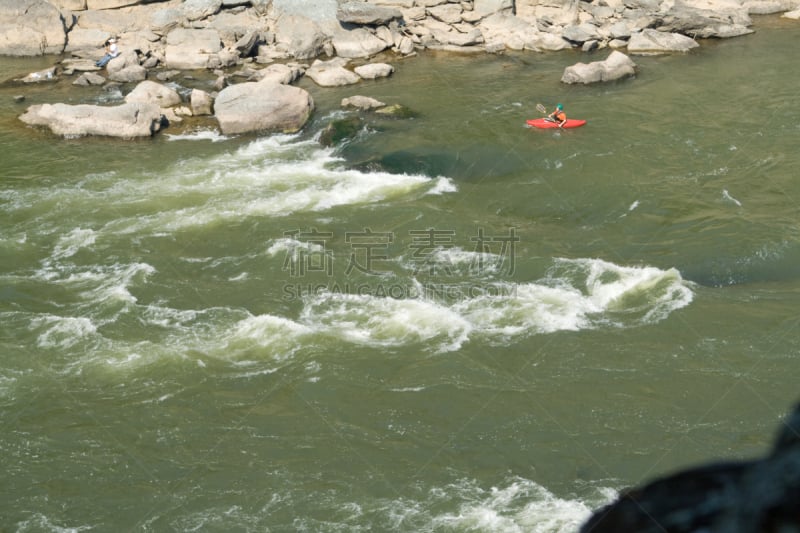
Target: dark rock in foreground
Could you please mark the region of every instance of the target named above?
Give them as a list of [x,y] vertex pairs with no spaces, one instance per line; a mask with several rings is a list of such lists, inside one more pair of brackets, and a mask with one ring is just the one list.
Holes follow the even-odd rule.
[[597,511],[582,527],[581,533],[753,533],[770,532],[793,533],[800,532],[800,404],[785,423],[771,454],[760,460],[720,463],[688,470],[625,492],[613,503]]

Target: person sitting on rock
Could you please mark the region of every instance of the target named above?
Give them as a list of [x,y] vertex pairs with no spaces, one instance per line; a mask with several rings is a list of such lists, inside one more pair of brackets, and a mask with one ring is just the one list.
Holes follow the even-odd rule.
[[112,37],[105,44],[106,53],[101,59],[96,62],[96,66],[100,68],[105,67],[108,62],[119,55],[119,51],[116,43],[117,43],[116,39]]
[[563,105],[559,103],[556,107],[554,111],[548,115],[547,120],[557,123],[559,127],[563,127],[567,120],[567,117],[563,110]]

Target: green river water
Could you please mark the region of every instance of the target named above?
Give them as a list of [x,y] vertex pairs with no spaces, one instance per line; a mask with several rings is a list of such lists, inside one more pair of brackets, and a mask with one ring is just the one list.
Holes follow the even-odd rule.
[[[800,120],[797,22],[764,16],[751,36],[705,43],[688,56],[634,57],[639,71],[634,79],[602,85],[568,87],[558,82],[566,65],[604,59],[608,52],[460,56],[434,52],[394,63],[392,78],[341,89],[322,89],[300,79],[318,104],[313,119],[301,134],[222,137],[208,121],[170,128],[147,140],[61,139],[17,121],[27,105],[45,102],[118,103],[125,91],[73,88],[69,79],[43,87],[0,86],[0,431],[0,531],[575,531],[590,512],[628,486],[710,460],[750,458],[766,453],[781,420],[798,398],[800,299]],[[338,102],[355,93],[409,106],[416,115],[392,120],[369,114],[359,135],[334,149],[321,147],[316,135],[333,119],[345,116]],[[589,120],[583,128],[561,132],[528,129],[536,104],[563,103],[569,116]],[[54,58],[0,60],[3,80],[52,65]],[[200,74],[179,87],[211,87]]]

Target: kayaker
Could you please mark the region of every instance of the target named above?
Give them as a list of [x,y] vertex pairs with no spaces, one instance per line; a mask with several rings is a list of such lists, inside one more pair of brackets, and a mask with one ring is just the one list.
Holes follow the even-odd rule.
[[563,127],[567,120],[567,117],[563,110],[563,105],[559,103],[556,107],[554,111],[548,115],[547,120],[557,123],[559,127]]

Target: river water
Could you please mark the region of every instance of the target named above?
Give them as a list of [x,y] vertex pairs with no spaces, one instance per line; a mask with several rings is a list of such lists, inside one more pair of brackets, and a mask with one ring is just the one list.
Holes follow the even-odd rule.
[[[43,102],[118,102],[123,92],[72,88],[68,80],[44,87],[0,87],[0,136],[4,145],[0,186],[0,529],[15,531],[575,531],[590,512],[628,486],[710,460],[750,458],[766,453],[783,416],[797,399],[800,305],[800,180],[797,38],[797,23],[764,16],[751,36],[705,43],[689,56],[637,57],[636,78],[588,88],[560,85],[562,69],[576,62],[605,59],[607,52],[460,56],[436,52],[397,61],[393,78],[342,89],[321,89],[301,79],[318,104],[312,123],[300,134],[222,137],[206,121],[166,130],[151,140],[61,139],[16,121],[26,105]],[[317,135],[331,120],[345,116],[338,102],[355,93],[409,106],[414,117],[395,120],[369,114],[357,136],[333,149],[321,146]],[[560,132],[526,128],[537,104],[563,103],[569,116],[589,120],[583,128]],[[4,80],[50,65],[54,58],[0,60]],[[178,85],[209,87],[199,75]]]

